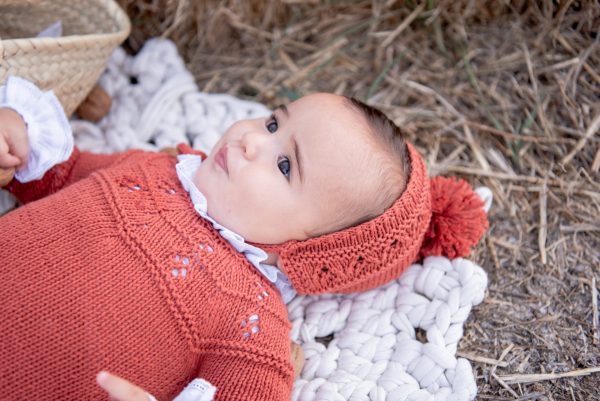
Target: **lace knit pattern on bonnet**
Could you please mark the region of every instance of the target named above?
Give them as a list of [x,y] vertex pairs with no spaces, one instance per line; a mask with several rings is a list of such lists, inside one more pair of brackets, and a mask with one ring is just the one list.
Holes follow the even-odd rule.
[[[293,400],[358,400],[469,401],[475,398],[477,389],[470,363],[465,359],[456,357],[457,344],[463,334],[463,326],[473,306],[482,302],[488,279],[480,267],[465,259],[450,260],[443,257],[427,257],[422,264],[414,264],[398,279],[372,291],[345,295],[300,296],[288,304],[289,316],[293,326],[291,337],[302,345],[306,360],[304,369],[294,385]],[[264,106],[225,95],[210,95],[199,92],[192,77],[185,68],[173,44],[166,40],[150,40],[136,57],[128,57],[121,48],[116,50],[100,82],[113,99],[112,112],[98,124],[72,120],[75,141],[81,149],[102,152],[120,151],[132,148],[157,149],[183,142],[191,143],[194,148],[209,152],[223,130],[236,120],[268,115],[268,110]],[[328,336],[334,337],[326,346],[318,339]],[[3,195],[0,204],[3,209],[11,205]]]

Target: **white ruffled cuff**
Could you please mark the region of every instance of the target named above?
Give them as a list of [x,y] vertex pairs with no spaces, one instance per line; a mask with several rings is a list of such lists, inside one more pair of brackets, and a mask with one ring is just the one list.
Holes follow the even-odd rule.
[[30,147],[28,160],[25,166],[17,170],[15,175],[16,179],[23,183],[39,179],[52,167],[67,160],[72,152],[74,144],[71,128],[67,118],[61,105],[52,91],[43,92],[26,79],[10,76],[4,86],[0,86],[0,107],[8,107],[20,114],[27,126]]
[[205,380],[198,378],[190,382],[186,387],[173,401],[213,401],[217,388]]

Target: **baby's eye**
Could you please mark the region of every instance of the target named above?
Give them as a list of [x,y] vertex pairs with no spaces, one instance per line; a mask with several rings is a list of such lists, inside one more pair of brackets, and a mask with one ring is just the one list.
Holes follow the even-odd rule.
[[278,158],[277,164],[279,169],[283,175],[287,178],[289,178],[290,172],[290,162],[288,158],[284,156],[282,156]]
[[271,133],[275,133],[278,129],[278,123],[276,117],[273,115],[272,114],[268,120],[267,119],[266,126],[267,130]]

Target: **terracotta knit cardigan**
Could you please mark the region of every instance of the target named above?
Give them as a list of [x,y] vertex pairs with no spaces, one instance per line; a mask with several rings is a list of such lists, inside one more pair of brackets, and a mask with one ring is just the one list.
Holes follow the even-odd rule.
[[165,154],[135,152],[113,155],[94,155],[76,150],[68,161],[53,168],[40,180],[27,184],[11,183],[9,188],[25,205],[0,218],[0,265],[3,276],[0,285],[0,400],[106,400],[106,395],[95,383],[95,376],[102,368],[118,374],[141,386],[160,400],[172,399],[194,378],[201,377],[217,387],[216,400],[290,400],[293,381],[289,342],[290,327],[286,309],[276,289],[197,213],[176,175],[174,158]]

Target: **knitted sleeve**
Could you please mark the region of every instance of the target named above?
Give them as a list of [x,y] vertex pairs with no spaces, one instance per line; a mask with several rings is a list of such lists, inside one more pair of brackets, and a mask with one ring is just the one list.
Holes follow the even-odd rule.
[[11,192],[22,203],[28,203],[37,200],[54,193],[86,177],[95,171],[123,161],[133,154],[139,153],[141,151],[129,151],[120,153],[108,154],[96,154],[88,152],[82,152],[76,146],[68,160],[55,166],[46,172],[41,179],[25,183],[22,183],[14,179],[4,188]]
[[293,366],[281,366],[274,360],[267,356],[253,355],[241,350],[227,353],[211,354],[204,357],[198,376],[206,380],[217,388],[216,395],[213,401],[290,401],[293,383]]

